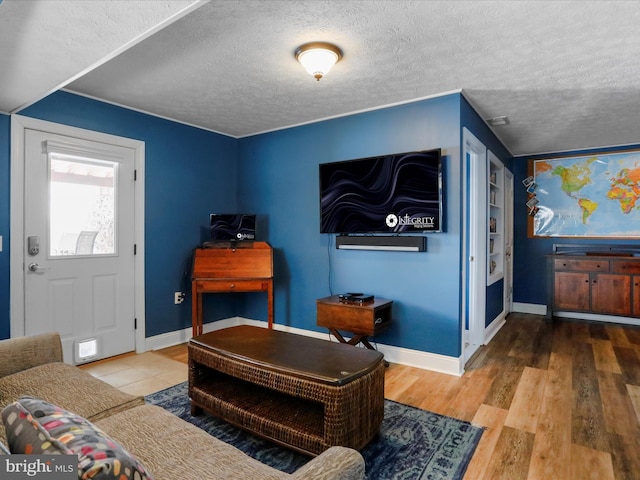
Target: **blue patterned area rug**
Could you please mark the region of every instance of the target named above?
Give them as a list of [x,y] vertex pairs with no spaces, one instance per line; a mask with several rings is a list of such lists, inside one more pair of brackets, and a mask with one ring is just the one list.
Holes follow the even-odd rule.
[[[366,462],[366,480],[449,480],[462,479],[482,434],[483,429],[462,421],[385,399],[384,418],[379,435],[361,451]],[[197,417],[191,416],[187,390],[187,382],[178,385],[145,397],[147,402],[161,407],[204,430],[223,441],[232,445],[260,461],[284,472],[292,473],[309,461],[308,457],[253,435],[205,413]]]

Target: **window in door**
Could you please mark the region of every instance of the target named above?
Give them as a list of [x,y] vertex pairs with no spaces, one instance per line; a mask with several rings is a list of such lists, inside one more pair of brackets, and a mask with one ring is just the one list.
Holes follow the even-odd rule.
[[49,153],[49,189],[50,201],[49,224],[49,254],[51,258],[59,257],[97,255],[114,255],[117,251],[116,239],[115,196],[118,163],[57,153]]

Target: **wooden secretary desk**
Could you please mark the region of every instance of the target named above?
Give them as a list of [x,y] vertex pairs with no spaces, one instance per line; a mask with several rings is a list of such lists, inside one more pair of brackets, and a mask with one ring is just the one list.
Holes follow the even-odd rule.
[[273,287],[273,250],[266,242],[239,242],[237,243],[223,243],[215,245],[210,248],[196,248],[194,252],[192,274],[192,324],[193,336],[201,335],[203,331],[202,308],[202,295],[206,293],[249,292],[266,292],[268,299],[268,327],[272,329],[274,316]]

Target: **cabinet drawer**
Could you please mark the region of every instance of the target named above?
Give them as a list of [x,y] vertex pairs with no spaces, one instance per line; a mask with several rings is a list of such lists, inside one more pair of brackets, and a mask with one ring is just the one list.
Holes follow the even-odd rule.
[[317,302],[317,325],[326,328],[334,328],[338,330],[344,330],[355,334],[374,335],[389,327],[391,322],[391,302],[377,308],[336,303],[332,304],[320,302]]
[[611,262],[611,271],[617,273],[637,274],[640,273],[640,260],[638,261],[615,261]]
[[266,291],[268,286],[268,281],[262,280],[196,280],[196,288],[199,293],[206,292],[231,292],[236,291],[241,292]]
[[574,271],[597,272],[609,272],[609,261],[605,260],[594,260],[572,259],[562,258],[564,259],[554,259],[554,268],[558,271]]

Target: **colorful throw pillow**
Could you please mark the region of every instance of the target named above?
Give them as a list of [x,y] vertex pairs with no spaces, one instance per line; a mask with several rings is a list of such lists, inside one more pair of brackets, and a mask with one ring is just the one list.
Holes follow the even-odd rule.
[[9,448],[12,453],[29,454],[72,454],[73,452],[55,438],[50,435],[47,431],[38,421],[33,419],[29,411],[24,408],[18,401],[7,406],[1,413]]
[[82,417],[39,399],[31,397],[23,397],[16,402],[7,406],[1,413],[10,450],[14,454],[23,453],[45,453],[78,454],[79,479],[107,480],[112,479],[122,480],[126,479],[139,480],[152,479],[152,477],[138,460],[97,427]]

